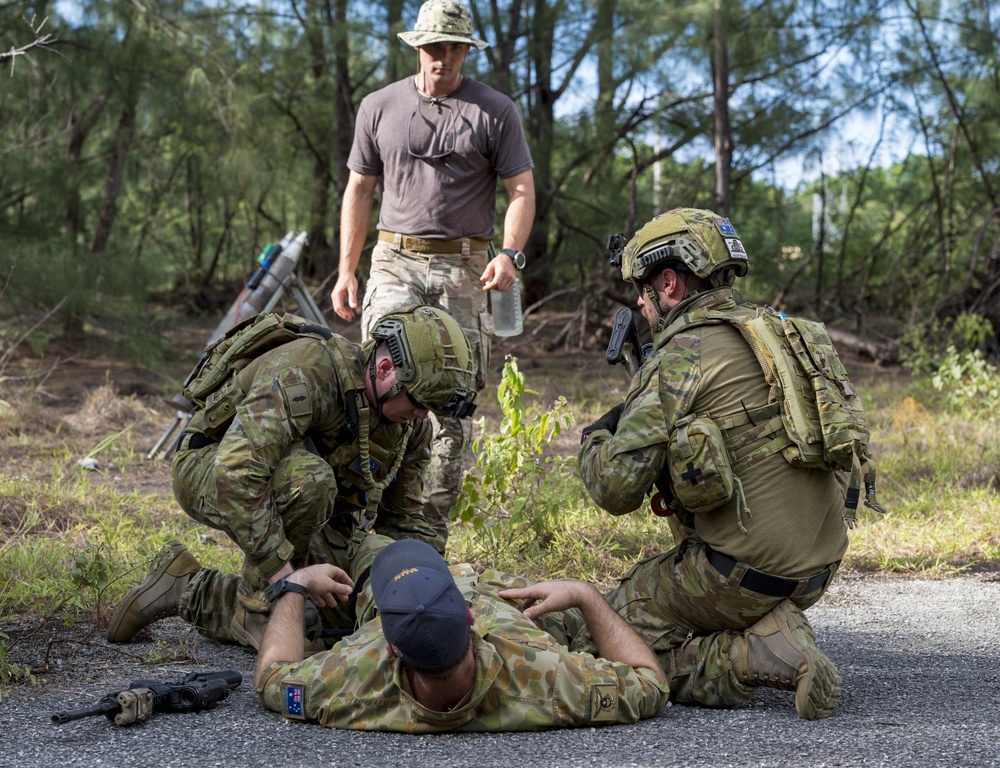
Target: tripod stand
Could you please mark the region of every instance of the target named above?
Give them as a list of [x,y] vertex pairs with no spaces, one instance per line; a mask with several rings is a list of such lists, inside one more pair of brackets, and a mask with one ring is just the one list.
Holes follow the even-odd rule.
[[[326,326],[326,319],[310,293],[297,274],[293,270],[283,281],[279,282],[261,312],[271,312],[286,292],[296,302],[301,316],[319,325]],[[176,450],[180,437],[193,415],[193,409],[184,395],[179,393],[167,401],[176,408],[174,418],[146,456],[147,460],[166,459]],[[209,340],[208,345],[222,337],[229,328],[257,313],[244,301],[238,298]]]

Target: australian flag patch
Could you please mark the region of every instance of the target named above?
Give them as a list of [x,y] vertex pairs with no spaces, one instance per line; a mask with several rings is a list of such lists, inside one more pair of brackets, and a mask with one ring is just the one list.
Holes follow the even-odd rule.
[[715,224],[717,228],[724,237],[737,237],[737,234],[734,228],[728,219],[724,218],[715,218]]
[[[369,457],[369,472],[376,473],[381,466],[380,462],[373,458]],[[352,466],[355,471],[360,474],[364,474],[363,466],[361,457],[359,456],[355,461]]]
[[302,686],[292,685],[286,685],[284,692],[284,713],[286,717],[304,719],[304,690]]

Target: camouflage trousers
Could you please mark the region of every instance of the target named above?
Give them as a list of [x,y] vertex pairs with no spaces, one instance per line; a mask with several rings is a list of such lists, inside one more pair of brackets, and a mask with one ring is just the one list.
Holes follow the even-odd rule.
[[[225,573],[217,569],[202,568],[194,575],[180,598],[179,615],[206,637],[223,642],[247,644],[246,634],[239,629],[245,619],[242,599],[249,591],[243,574]],[[363,572],[369,568],[379,550],[395,540],[385,536],[356,532],[352,548],[352,557],[348,558],[348,548],[336,537],[328,536],[325,528],[315,536],[309,551],[308,564],[331,563],[347,571],[356,583]],[[320,611],[323,629],[354,630],[356,622],[353,606],[341,605],[336,609],[324,609]],[[365,606],[358,606],[359,615]]]
[[[440,308],[449,313],[463,329],[470,345],[476,365],[476,387],[481,391],[485,385],[489,362],[493,318],[489,315],[487,296],[479,279],[487,264],[488,255],[486,251],[451,254],[418,253],[400,248],[392,243],[378,241],[373,249],[371,270],[363,303],[362,320],[363,340],[369,340],[371,328],[380,317],[400,307],[413,304],[426,304]],[[431,460],[424,479],[423,513],[428,522],[442,540],[446,540],[449,513],[460,492],[471,443],[471,421],[448,417],[439,419],[432,415],[434,434]]]
[[[803,610],[819,600],[832,579],[828,579],[825,586],[803,595],[789,598],[767,596],[740,587],[739,582],[746,571],[746,564],[738,564],[729,577],[723,577],[706,558],[704,542],[692,536],[670,551],[641,561],[628,571],[606,597],[613,607],[647,643],[658,657],[669,681],[671,701],[714,707],[736,707],[750,699],[756,689],[740,683],[732,670],[738,654],[734,640],[786,598]],[[596,651],[585,627],[571,639],[573,650]]]
[[[257,561],[269,576],[287,561],[296,566],[304,564],[312,537],[334,516],[338,484],[333,468],[324,460],[299,442],[294,444],[275,466],[270,479],[267,503],[273,510],[274,515],[254,517],[249,511],[237,513],[220,510],[216,472],[218,444],[214,443],[195,450],[181,450],[175,455],[172,466],[172,481],[175,498],[186,513],[198,522],[225,533],[247,553],[277,553],[262,563],[259,556],[253,563],[249,557],[245,561],[244,572],[248,582],[263,588],[268,583],[253,564]],[[343,520],[343,528],[349,533],[353,527],[353,520]]]
[[[178,503],[190,517],[207,526],[224,532],[241,547],[249,542],[266,551],[277,552],[296,568],[315,562],[331,562],[345,567],[348,544],[356,523],[354,513],[336,509],[338,485],[332,467],[320,457],[300,446],[293,447],[276,466],[270,483],[270,500],[278,517],[259,524],[247,517],[223,514],[219,509],[214,468],[218,445],[212,444],[196,450],[181,450],[175,456],[172,468],[173,490]],[[236,581],[221,583],[214,577],[199,575],[192,579],[185,596],[199,617],[193,623],[211,636],[227,641],[230,621],[237,610],[266,614],[270,608],[262,593],[269,584],[249,557],[245,557],[241,575]],[[284,551],[284,539],[291,543],[291,552]]]

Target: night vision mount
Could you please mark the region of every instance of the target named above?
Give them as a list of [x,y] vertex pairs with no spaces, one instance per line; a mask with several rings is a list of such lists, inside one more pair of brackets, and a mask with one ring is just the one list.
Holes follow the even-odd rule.
[[624,248],[627,242],[627,240],[623,233],[616,233],[609,236],[606,246],[609,256],[609,262],[611,266],[617,269],[621,269],[621,262]]

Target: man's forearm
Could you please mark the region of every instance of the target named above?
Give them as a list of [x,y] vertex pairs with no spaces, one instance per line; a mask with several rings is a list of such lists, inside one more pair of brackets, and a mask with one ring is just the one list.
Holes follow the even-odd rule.
[[340,254],[339,271],[353,274],[357,267],[369,227],[374,197],[376,178],[357,175],[352,173],[343,197],[341,211]]
[[579,603],[579,607],[590,631],[600,656],[611,661],[624,663],[634,667],[644,667],[655,671],[662,676],[662,671],[658,659],[639,635],[614,610],[596,589],[589,586]]
[[535,196],[532,172],[528,171],[503,181],[509,200],[504,220],[502,247],[523,250],[527,243],[533,223],[535,212]]
[[304,659],[303,617],[305,600],[303,595],[293,592],[288,592],[278,598],[272,609],[268,623],[260,646],[256,670],[257,679],[269,665],[276,662],[296,662]]

